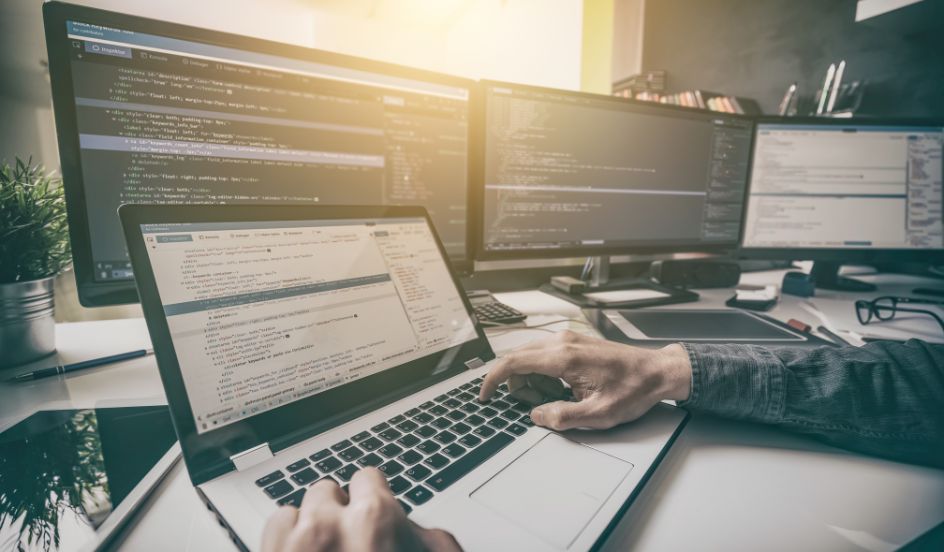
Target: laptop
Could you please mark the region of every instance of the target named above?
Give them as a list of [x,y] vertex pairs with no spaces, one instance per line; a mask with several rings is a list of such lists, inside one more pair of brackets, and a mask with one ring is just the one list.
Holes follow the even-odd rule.
[[425,209],[414,207],[295,206],[125,206],[119,209],[142,305],[166,394],[190,478],[201,497],[241,548],[257,551],[267,518],[281,505],[298,505],[308,485],[329,476],[344,487],[356,471],[372,465],[380,469],[407,515],[419,525],[449,530],[466,550],[585,550],[600,546],[684,426],[687,412],[662,403],[638,421],[607,431],[550,432],[531,423],[528,407],[510,398],[504,385],[488,404],[477,401],[479,387],[495,356],[451,268]]

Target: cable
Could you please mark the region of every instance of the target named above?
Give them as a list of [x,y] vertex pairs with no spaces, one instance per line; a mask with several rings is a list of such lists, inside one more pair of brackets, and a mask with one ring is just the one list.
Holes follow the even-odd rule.
[[574,318],[569,318],[565,319],[552,321],[532,326],[510,328],[497,333],[485,333],[489,338],[502,336],[513,332],[530,330],[543,331],[550,333],[556,333],[560,330],[553,330],[546,327],[549,326],[567,322],[581,324],[588,327],[593,327],[593,325],[585,320]]

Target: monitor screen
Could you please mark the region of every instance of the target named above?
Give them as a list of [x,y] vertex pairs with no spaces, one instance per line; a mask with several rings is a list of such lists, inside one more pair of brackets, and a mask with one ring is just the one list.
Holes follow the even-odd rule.
[[866,124],[759,123],[757,127],[744,232],[744,248],[778,249],[915,250],[944,248],[944,221],[942,217],[942,152],[944,148],[944,129],[940,126],[893,126]]
[[484,173],[481,184],[483,207],[481,251],[483,256],[557,256],[638,251],[698,251],[720,246],[734,247],[739,239],[753,124],[749,119],[691,109],[671,108],[603,96],[493,83],[485,85]]
[[257,204],[274,203],[426,206],[452,260],[466,260],[466,215],[468,167],[469,82],[461,79],[297,47],[132,18],[66,6],[77,13],[68,13],[52,49],[61,48],[62,63],[51,62],[58,120],[60,130],[73,136],[60,137],[66,186],[80,190],[69,197],[74,232],[82,232],[75,255],[81,284],[122,283],[133,291],[132,272],[115,209],[122,203],[192,204],[197,203]]
[[424,218],[387,218],[366,220],[343,220],[150,224],[141,226],[150,264],[198,433],[203,433],[341,386],[476,339],[476,329],[428,224]]

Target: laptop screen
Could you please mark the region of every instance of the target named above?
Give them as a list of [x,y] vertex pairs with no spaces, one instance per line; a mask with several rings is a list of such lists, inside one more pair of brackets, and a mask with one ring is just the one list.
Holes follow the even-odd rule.
[[145,224],[141,228],[198,434],[214,429],[476,339],[476,328],[456,287],[430,227],[423,217],[346,220]]

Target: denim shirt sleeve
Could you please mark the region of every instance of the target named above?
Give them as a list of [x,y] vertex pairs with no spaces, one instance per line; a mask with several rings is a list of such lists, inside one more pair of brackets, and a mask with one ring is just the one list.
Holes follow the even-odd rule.
[[912,340],[905,343],[875,342],[862,347],[825,347],[813,349],[775,348],[747,345],[682,344],[688,353],[692,367],[692,385],[689,399],[678,404],[691,410],[707,411],[723,416],[774,424],[789,430],[810,435],[840,447],[897,460],[944,467],[944,346]]

